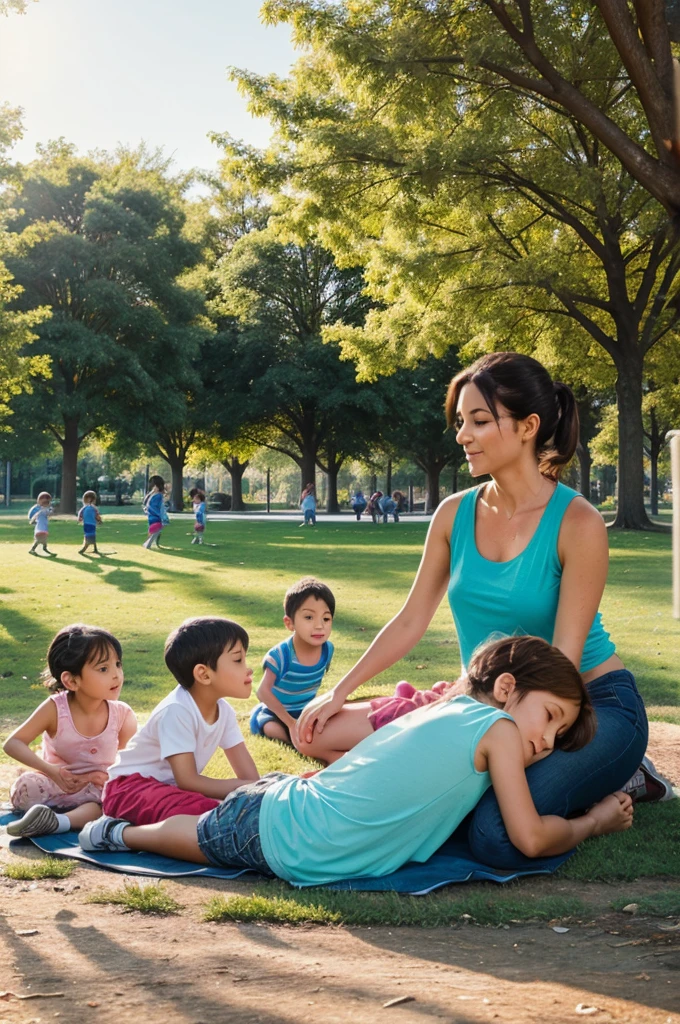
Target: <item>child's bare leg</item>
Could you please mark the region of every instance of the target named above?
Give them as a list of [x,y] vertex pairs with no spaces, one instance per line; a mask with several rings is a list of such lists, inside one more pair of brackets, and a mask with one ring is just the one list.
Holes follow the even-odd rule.
[[123,830],[123,841],[132,850],[142,850],[197,863],[206,864],[210,863],[201,851],[198,844],[197,831],[198,816],[186,815],[177,815],[156,824],[137,826],[130,825]]
[[102,809],[100,804],[93,802],[87,802],[65,813],[71,824],[72,829],[79,832],[87,822],[95,820],[102,815]]
[[327,722],[322,733],[314,732],[311,744],[298,739],[296,745],[298,751],[306,756],[315,758],[328,764],[333,763],[374,731],[368,717],[371,711],[370,702],[358,702],[345,705],[341,711]]
[[290,745],[293,745],[287,729],[282,723],[273,721],[267,721],[263,727],[263,734],[268,737]]

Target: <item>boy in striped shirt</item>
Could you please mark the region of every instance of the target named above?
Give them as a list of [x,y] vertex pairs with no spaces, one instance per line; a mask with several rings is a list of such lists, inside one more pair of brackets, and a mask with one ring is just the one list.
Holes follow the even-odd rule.
[[313,577],[304,577],[287,590],[284,600],[284,623],[292,635],[269,651],[263,660],[264,675],[257,691],[261,703],[254,708],[250,720],[250,732],[291,744],[291,731],[306,705],[315,697],[324,676],[330,667],[334,648],[329,639],[335,610],[335,598],[328,586]]

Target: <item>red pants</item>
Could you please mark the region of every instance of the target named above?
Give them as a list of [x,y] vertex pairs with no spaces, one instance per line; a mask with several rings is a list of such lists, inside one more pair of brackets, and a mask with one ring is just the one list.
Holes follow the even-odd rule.
[[128,776],[118,776],[108,782],[104,789],[102,803],[103,813],[109,816],[123,819],[135,825],[153,824],[179,814],[200,815],[218,806],[220,801],[192,791],[181,790],[176,785],[163,782],[135,773]]

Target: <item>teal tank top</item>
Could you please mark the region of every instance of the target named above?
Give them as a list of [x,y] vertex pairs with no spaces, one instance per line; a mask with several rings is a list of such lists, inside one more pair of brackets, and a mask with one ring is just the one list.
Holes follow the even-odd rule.
[[474,757],[480,739],[497,720],[511,717],[501,710],[462,695],[428,708],[418,709],[382,727],[311,779],[293,775],[273,784],[265,791],[260,810],[259,828],[263,855],[276,875],[298,886],[320,885],[348,878],[377,877],[392,873],[408,861],[426,862],[477,804],[491,784],[490,774],[475,770]]
[[[465,492],[458,507],[451,539],[451,561],[448,597],[458,636],[463,667],[467,665],[475,648],[494,635],[537,635],[552,644],[563,570],[558,555],[558,537],[563,517],[570,502],[579,494],[559,481],[528,546],[516,557],[504,562],[494,562],[482,557],[477,548],[475,534],[476,505],[484,484]],[[599,610],[595,616],[585,643],[580,668],[582,673],[599,665],[614,653],[615,646],[604,629]]]

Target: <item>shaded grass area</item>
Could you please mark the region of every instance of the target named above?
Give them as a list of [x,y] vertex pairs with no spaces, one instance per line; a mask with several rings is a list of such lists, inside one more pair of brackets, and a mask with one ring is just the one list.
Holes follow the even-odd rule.
[[16,860],[4,865],[2,871],[5,876],[15,880],[63,879],[70,876],[77,866],[77,862],[61,858],[47,856],[29,860]]
[[532,897],[523,896],[516,886],[511,892],[492,890],[466,890],[464,895],[457,889],[449,889],[422,898],[393,893],[366,893],[317,889],[294,891],[280,883],[272,882],[257,888],[251,896],[216,896],[206,904],[204,918],[208,921],[263,921],[285,924],[338,924],[358,926],[407,926],[440,927],[466,920],[485,925],[501,925],[519,921],[561,919],[586,913],[586,905],[578,897],[555,895]]
[[626,832],[591,839],[581,844],[574,856],[559,870],[560,877],[583,881],[629,881],[646,876],[669,876],[680,877],[680,798],[669,802],[635,806],[634,826]]
[[634,892],[626,897],[621,897],[612,901],[611,905],[614,910],[622,910],[626,905],[637,904],[639,914],[662,917],[680,917],[680,888],[674,888],[663,892],[636,896]]
[[126,881],[121,889],[102,889],[85,898],[87,903],[117,905],[129,912],[135,911],[143,913],[166,914],[176,914],[182,909],[182,905],[169,895],[165,889],[162,882],[155,884],[145,884]]

